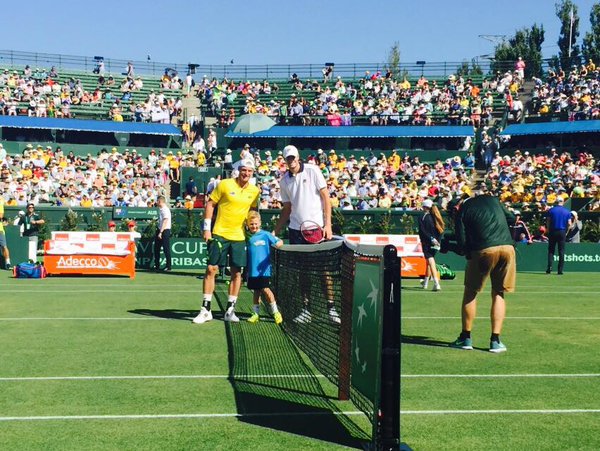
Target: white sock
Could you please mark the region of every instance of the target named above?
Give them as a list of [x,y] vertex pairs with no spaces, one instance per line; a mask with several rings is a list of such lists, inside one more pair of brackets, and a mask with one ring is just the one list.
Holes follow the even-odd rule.
[[229,295],[228,297],[227,310],[233,310],[237,301],[237,296]]
[[207,293],[203,294],[203,300],[207,302],[211,302],[212,300],[212,296],[214,295],[210,294],[205,294]]
[[260,308],[260,304],[253,304],[252,308],[254,313],[259,314]]
[[5,259],[5,263],[6,265],[10,265],[11,264],[10,262],[10,258],[6,258],[8,259]]
[[270,303],[271,311],[274,314],[278,312],[279,311],[278,308],[277,304],[275,302],[271,304]]

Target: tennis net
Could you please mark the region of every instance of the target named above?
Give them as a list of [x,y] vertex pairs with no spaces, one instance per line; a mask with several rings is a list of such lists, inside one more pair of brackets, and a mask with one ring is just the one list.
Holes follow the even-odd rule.
[[283,328],[296,345],[310,360],[317,370],[337,386],[339,399],[351,399],[354,404],[369,417],[374,409],[373,400],[351,385],[353,304],[356,260],[365,258],[378,263],[382,257],[382,246],[355,246],[340,240],[313,245],[294,246],[285,245],[273,253],[273,288],[284,318]]

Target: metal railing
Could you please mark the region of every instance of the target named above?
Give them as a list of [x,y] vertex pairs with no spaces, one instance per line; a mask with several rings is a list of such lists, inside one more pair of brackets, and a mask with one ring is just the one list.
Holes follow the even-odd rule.
[[[234,64],[216,65],[197,64],[195,68],[195,78],[200,78],[205,75],[210,78],[227,78],[235,80],[253,80],[270,79],[275,80],[290,79],[294,73],[302,79],[323,79],[322,70],[326,64],[292,64],[238,65]],[[29,65],[34,69],[38,67],[76,70],[91,73],[97,64],[98,56],[82,56],[10,50],[0,50],[0,66],[19,67]],[[454,74],[468,62],[470,67],[476,66],[480,68],[484,75],[490,72],[492,63],[488,60],[468,60],[457,62],[430,62],[400,63],[397,73],[413,77],[424,76],[441,78]],[[150,75],[162,75],[166,69],[172,69],[181,74],[187,74],[189,63],[162,62],[147,60],[127,60],[102,57],[107,74],[117,74],[125,72],[128,62],[132,62],[136,73]],[[380,71],[384,74],[388,66],[383,62],[376,63],[347,63],[335,64],[331,78],[339,76],[346,79],[363,77],[368,70],[372,74]],[[497,62],[496,67],[506,70],[514,68],[514,61]]]

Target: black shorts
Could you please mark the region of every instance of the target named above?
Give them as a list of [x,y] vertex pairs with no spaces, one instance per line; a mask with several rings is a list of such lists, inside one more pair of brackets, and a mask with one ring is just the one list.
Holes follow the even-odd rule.
[[424,256],[427,260],[429,258],[434,258],[438,251],[430,246],[428,246],[422,245],[422,248]]
[[288,230],[289,232],[289,244],[313,244],[306,241],[300,230],[293,229],[289,228]]
[[247,283],[247,288],[253,290],[268,288],[270,287],[270,277],[249,277]]

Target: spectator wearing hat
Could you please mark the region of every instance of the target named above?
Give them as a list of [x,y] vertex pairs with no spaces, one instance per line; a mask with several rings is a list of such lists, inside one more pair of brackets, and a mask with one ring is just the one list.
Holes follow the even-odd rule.
[[558,246],[559,259],[557,275],[562,275],[564,267],[564,247],[566,240],[566,234],[572,223],[570,211],[564,207],[564,200],[561,196],[556,201],[556,205],[549,210],[546,215],[546,225],[549,235],[548,256],[546,273],[551,274],[556,247]]
[[37,257],[38,238],[39,232],[39,226],[45,223],[45,220],[40,217],[35,211],[35,207],[33,203],[29,203],[27,206],[27,210],[24,214],[19,216],[17,223],[18,226],[23,226],[23,236],[28,237],[29,239],[29,259],[35,261]]
[[116,232],[116,225],[115,221],[112,221],[112,220],[108,222],[108,231],[111,232]]
[[566,239],[566,243],[580,243],[580,235],[583,225],[582,221],[578,217],[578,213],[575,211],[571,211],[571,224],[567,230]]

